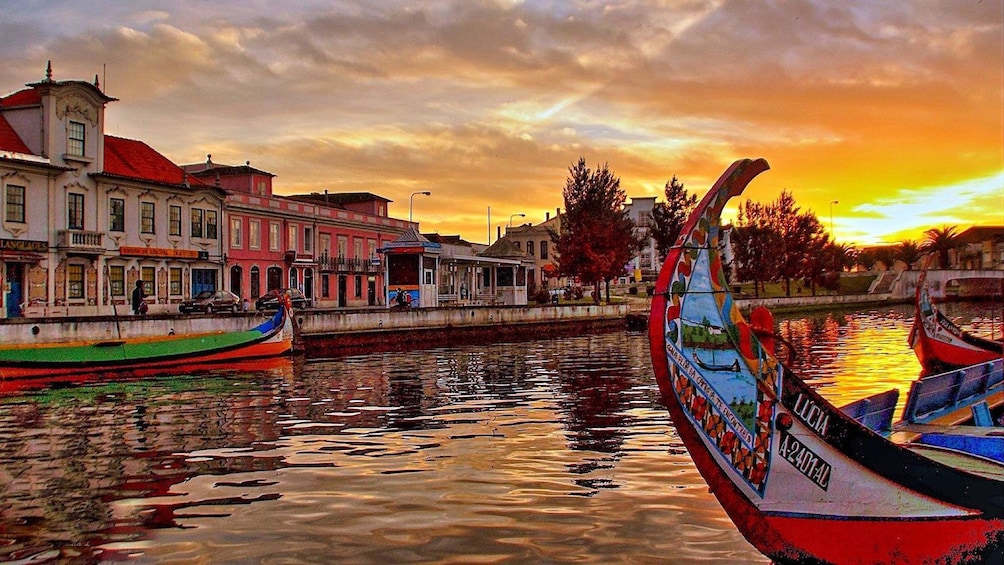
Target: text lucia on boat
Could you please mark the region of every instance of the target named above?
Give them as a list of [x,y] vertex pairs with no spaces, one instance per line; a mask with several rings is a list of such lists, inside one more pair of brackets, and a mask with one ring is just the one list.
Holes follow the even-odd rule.
[[287,299],[286,304],[266,320],[249,329],[238,331],[139,337],[71,342],[50,342],[26,345],[20,344],[0,347],[0,380],[53,378],[66,375],[129,371],[141,371],[148,374],[173,367],[225,363],[287,355],[292,351],[293,339],[292,312]]
[[[976,406],[997,409],[1004,399],[1000,389],[1001,361],[969,370],[971,375],[914,387],[920,400],[908,399],[915,420],[891,424],[899,392],[892,391],[864,399],[841,411],[783,366],[768,343],[741,314],[728,288],[720,254],[720,215],[728,199],[739,195],[753,178],[770,168],[764,159],[737,161],[725,171],[689,218],[661,270],[652,303],[649,334],[655,376],[673,423],[703,477],[740,532],[762,553],[780,562],[868,563],[965,562],[999,558],[1004,537],[1004,464],[986,455],[1004,451],[1004,429],[958,424],[961,419],[937,420],[946,414],[967,411]],[[929,440],[932,436],[950,437],[949,448]],[[707,320],[704,328],[683,320]],[[955,385],[966,382],[966,395]],[[720,362],[708,366],[713,354]]]

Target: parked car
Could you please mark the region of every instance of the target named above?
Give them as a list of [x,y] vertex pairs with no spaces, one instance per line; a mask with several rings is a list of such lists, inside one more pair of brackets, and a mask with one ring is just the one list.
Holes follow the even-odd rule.
[[179,305],[179,311],[182,313],[198,312],[211,313],[215,311],[229,311],[235,313],[241,310],[241,300],[238,296],[231,292],[226,290],[206,290],[199,293],[192,298],[184,301]]
[[280,297],[284,294],[288,295],[294,309],[304,309],[310,307],[310,302],[299,289],[291,288],[289,289],[275,289],[258,298],[255,304],[256,310],[278,310]]

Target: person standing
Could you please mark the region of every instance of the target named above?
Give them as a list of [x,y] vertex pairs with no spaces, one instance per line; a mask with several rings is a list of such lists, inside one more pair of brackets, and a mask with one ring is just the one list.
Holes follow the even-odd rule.
[[147,309],[146,304],[144,300],[146,296],[142,280],[137,280],[131,297],[131,306],[134,315],[144,314]]

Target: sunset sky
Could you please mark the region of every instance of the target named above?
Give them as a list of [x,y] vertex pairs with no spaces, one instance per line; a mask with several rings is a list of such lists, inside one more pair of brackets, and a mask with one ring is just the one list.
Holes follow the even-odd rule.
[[108,106],[106,133],[142,140],[176,162],[245,163],[275,173],[275,193],[368,191],[392,200],[391,215],[407,219],[411,192],[429,190],[432,196],[414,196],[414,217],[423,231],[457,235],[481,243],[492,233],[518,212],[536,224],[560,207],[568,168],[582,156],[591,167],[608,164],[629,197],[662,196],[665,183],[674,176],[699,197],[735,158],[765,157],[773,168],[756,179],[744,196],[766,203],[787,188],[802,208],[813,210],[827,228],[831,219],[838,241],[860,245],[923,239],[923,230],[942,226],[1004,225],[1004,3],[1000,0],[886,1],[479,1],[326,1],[107,2],[19,0],[3,2],[0,20],[0,95],[44,78],[46,61],[51,59],[55,80],[99,78],[106,93],[119,99]]

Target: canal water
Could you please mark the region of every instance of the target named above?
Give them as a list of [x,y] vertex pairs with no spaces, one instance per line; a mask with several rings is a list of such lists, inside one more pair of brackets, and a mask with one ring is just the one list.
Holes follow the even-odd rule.
[[[671,426],[651,374],[648,343],[644,332],[612,331],[557,339],[540,332],[521,342],[467,345],[243,366],[144,380],[38,386],[0,393],[0,563],[130,561],[141,563],[388,563],[557,562],[764,563],[768,562],[739,534],[706,487]],[[907,305],[829,314],[779,317],[778,330],[794,349],[793,367],[838,405],[894,386],[904,392],[920,367],[906,344],[912,312]],[[965,303],[948,311],[966,326],[991,336],[993,306]]]

